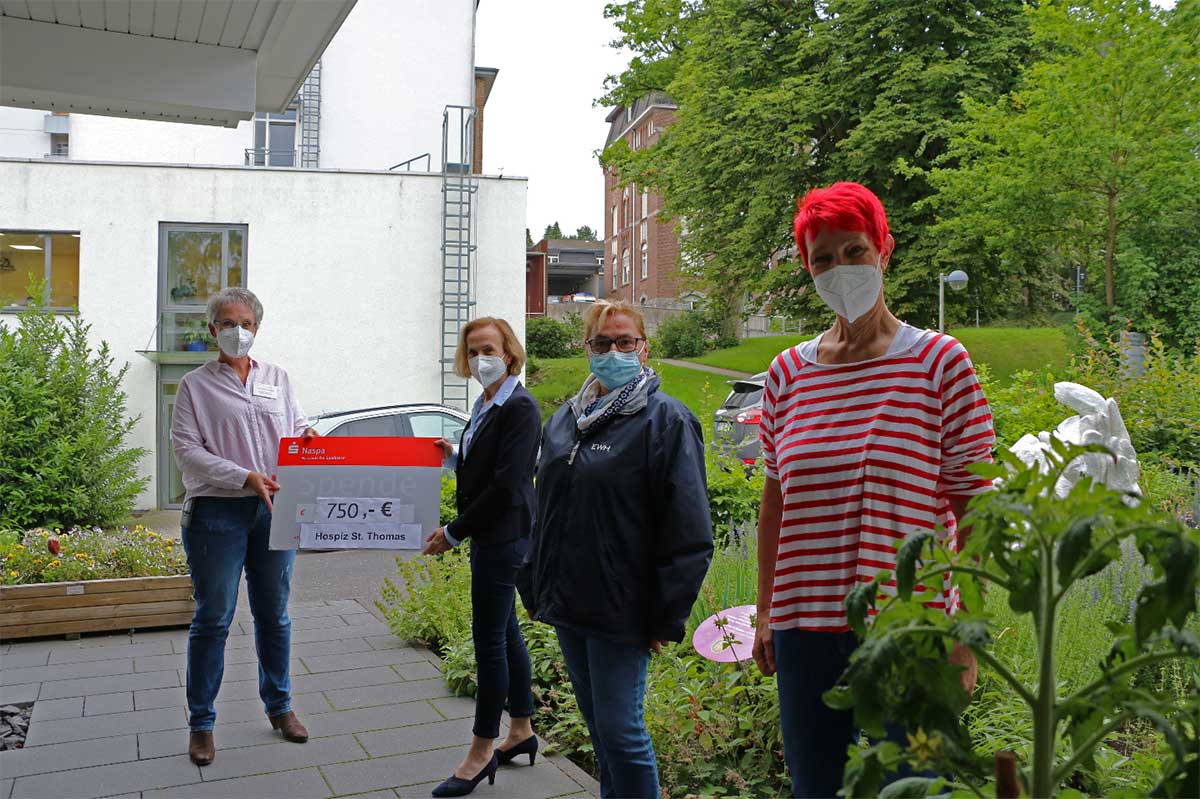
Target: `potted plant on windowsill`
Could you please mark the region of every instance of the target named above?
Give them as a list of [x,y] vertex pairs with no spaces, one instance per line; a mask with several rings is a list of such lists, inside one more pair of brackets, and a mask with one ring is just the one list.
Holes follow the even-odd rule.
[[190,352],[204,352],[208,350],[208,331],[195,324],[181,330],[179,338],[182,346],[181,349]]

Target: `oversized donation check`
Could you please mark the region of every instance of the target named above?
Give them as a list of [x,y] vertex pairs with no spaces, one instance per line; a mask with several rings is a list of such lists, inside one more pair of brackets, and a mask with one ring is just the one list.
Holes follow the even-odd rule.
[[271,549],[340,549],[344,548],[419,549],[438,527],[442,453],[431,438],[369,437],[313,437],[306,443],[300,438],[281,439],[277,475],[280,491],[274,496],[270,543]]

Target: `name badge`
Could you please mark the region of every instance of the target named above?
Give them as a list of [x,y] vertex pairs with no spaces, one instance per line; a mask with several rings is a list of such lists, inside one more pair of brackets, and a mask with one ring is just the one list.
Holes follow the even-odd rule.
[[279,388],[275,385],[257,383],[252,386],[252,395],[272,399],[279,398]]

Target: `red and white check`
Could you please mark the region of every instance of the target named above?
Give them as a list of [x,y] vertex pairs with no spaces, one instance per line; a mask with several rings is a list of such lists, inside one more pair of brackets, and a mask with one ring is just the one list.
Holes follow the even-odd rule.
[[311,439],[291,438],[281,439],[277,475],[281,490],[274,496],[270,543],[271,549],[341,549],[346,548],[419,549],[439,525],[439,504],[443,454],[432,438],[368,437],[320,437]]

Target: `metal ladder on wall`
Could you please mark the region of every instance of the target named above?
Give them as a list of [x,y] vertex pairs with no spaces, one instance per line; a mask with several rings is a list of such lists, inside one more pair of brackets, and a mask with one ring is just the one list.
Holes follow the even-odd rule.
[[319,140],[321,92],[321,63],[319,59],[303,83],[298,94],[300,109],[299,132],[299,166],[303,168],[318,168],[320,148]]
[[454,360],[462,327],[474,316],[475,303],[473,299],[471,275],[476,247],[473,238],[473,211],[478,182],[472,175],[474,121],[475,111],[473,107],[449,105],[444,110],[442,144],[442,188],[443,198],[442,233],[441,401],[443,405],[468,410],[468,380],[454,374]]

